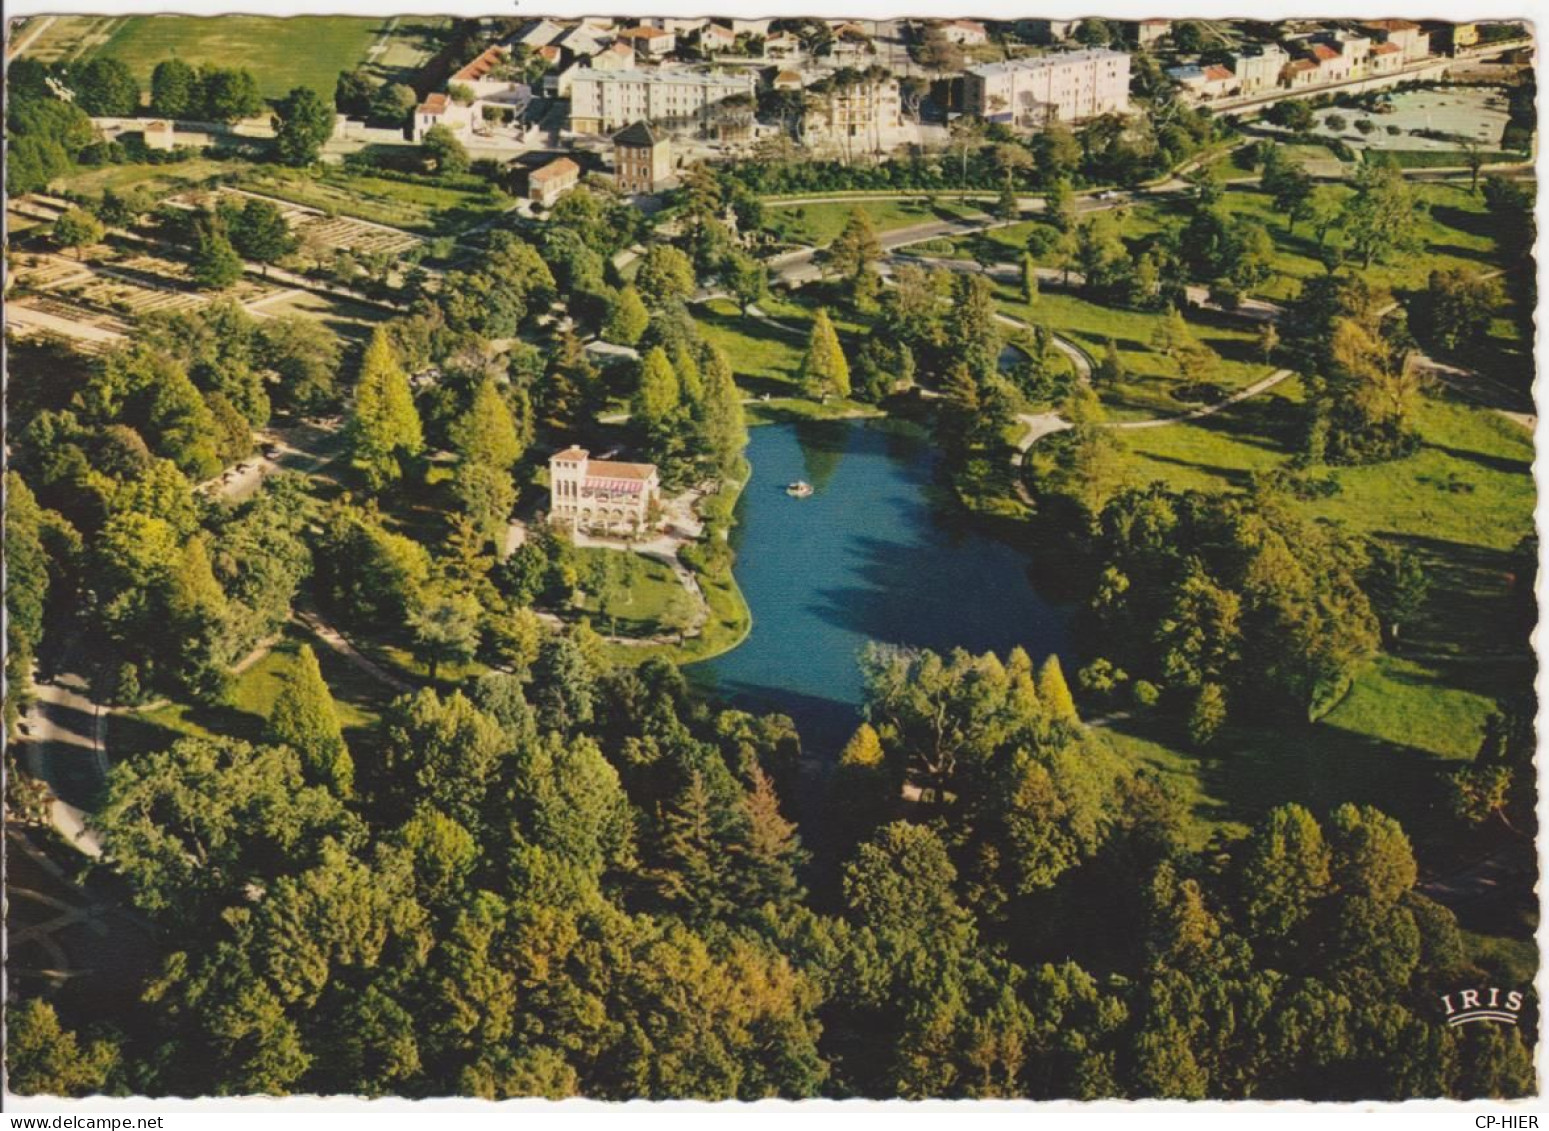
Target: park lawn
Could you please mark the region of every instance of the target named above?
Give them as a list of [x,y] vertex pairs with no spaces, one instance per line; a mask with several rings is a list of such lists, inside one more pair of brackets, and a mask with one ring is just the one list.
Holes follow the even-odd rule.
[[437,236],[455,234],[508,210],[513,200],[495,187],[480,190],[331,170],[317,178],[302,170],[268,165],[253,169],[242,181],[243,186],[278,198],[331,213],[355,217],[421,235]]
[[[727,300],[713,300],[694,307],[695,317],[707,340],[726,353],[739,387],[752,396],[768,395],[787,397],[800,393],[799,374],[806,347],[806,330],[791,334],[766,321],[743,315],[735,304]],[[785,311],[781,310],[779,317],[784,321]]]
[[[1370,162],[1380,157],[1392,159],[1400,168],[1467,168],[1467,154],[1460,150],[1410,150],[1404,149],[1378,150],[1363,150],[1363,157]],[[1487,150],[1480,153],[1487,165],[1520,163],[1527,159],[1523,154],[1496,150]]]
[[[1431,271],[1459,268],[1474,272],[1494,270],[1502,265],[1496,238],[1511,239],[1511,233],[1498,233],[1480,195],[1471,194],[1465,186],[1438,184],[1412,184],[1414,195],[1428,207],[1417,212],[1413,231],[1423,247],[1421,253],[1396,255],[1388,262],[1374,262],[1364,275],[1374,286],[1401,292],[1423,287]],[[1316,238],[1305,224],[1288,234],[1284,215],[1277,210],[1271,197],[1255,190],[1229,189],[1222,198],[1229,213],[1253,216],[1265,223],[1276,247],[1270,279],[1253,293],[1280,302],[1297,296],[1302,280],[1326,273],[1319,256]],[[1352,195],[1350,189],[1339,184],[1330,190],[1340,202]],[[1340,239],[1337,229],[1328,236],[1330,242]]]
[[291,314],[301,314],[312,320],[317,321],[337,335],[346,339],[364,341],[375,325],[392,317],[388,311],[339,297],[296,289],[284,293],[274,301],[265,303],[251,312],[258,318],[279,317]]
[[308,86],[331,99],[339,72],[367,63],[370,48],[389,33],[392,19],[339,16],[304,16],[288,18],[226,15],[210,17],[174,16],[133,16],[119,23],[109,38],[89,54],[118,58],[128,65],[143,88],[148,88],[154,65],[175,56],[196,67],[205,64],[245,67],[252,72],[265,98],[280,98],[295,86]]
[[825,247],[841,232],[854,210],[859,209],[868,216],[877,232],[882,232],[948,218],[982,217],[984,213],[975,204],[941,200],[933,210],[927,197],[923,196],[901,199],[873,200],[860,199],[808,204],[785,204],[775,201],[766,202],[764,209],[764,227],[783,241]]
[[[1200,407],[1198,402],[1185,402],[1172,394],[1187,383],[1177,375],[1176,365],[1154,352],[1149,342],[1165,318],[1161,313],[1115,309],[1098,305],[1050,286],[1042,290],[1030,311],[1015,288],[997,286],[1000,310],[1018,320],[1042,322],[1085,349],[1094,359],[1101,360],[1110,337],[1116,344],[1126,372],[1123,380],[1100,393],[1113,420],[1142,419],[1173,415]],[[1197,338],[1221,357],[1208,381],[1226,392],[1238,390],[1269,374],[1272,368],[1254,359],[1255,333],[1232,318],[1191,310],[1184,315]]]
[[1273,470],[1296,452],[1301,394],[1299,379],[1293,377],[1260,395],[1231,405],[1214,415],[1155,428],[1118,430],[1125,462],[1122,479],[1127,483],[1145,484],[1159,479],[1175,489],[1217,492],[1234,488],[1246,489],[1252,475]]
[[[579,611],[591,618],[594,628],[607,635],[632,636],[648,636],[656,632],[669,602],[682,588],[670,567],[662,561],[631,553],[635,574],[626,600],[620,600],[616,608],[606,607],[601,595],[586,594],[577,606]],[[584,578],[592,564],[619,554],[618,550],[595,547],[577,547],[577,572]]]

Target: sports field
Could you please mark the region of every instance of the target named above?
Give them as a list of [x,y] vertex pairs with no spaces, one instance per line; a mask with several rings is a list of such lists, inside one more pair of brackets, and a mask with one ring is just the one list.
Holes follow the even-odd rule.
[[122,59],[146,88],[155,64],[175,56],[195,66],[205,63],[244,66],[254,74],[265,97],[280,97],[297,85],[308,85],[331,97],[339,71],[370,64],[380,77],[404,82],[433,51],[436,37],[446,20],[440,17],[401,17],[379,18],[327,16],[283,18],[244,16],[60,17],[40,31],[22,54],[43,61],[83,60],[99,54]]

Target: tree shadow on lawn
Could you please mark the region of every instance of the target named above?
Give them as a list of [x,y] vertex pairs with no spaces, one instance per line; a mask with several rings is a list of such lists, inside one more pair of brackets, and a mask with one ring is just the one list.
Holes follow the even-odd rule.
[[1452,541],[1411,535],[1389,537],[1421,561],[1431,585],[1419,622],[1400,641],[1398,656],[1435,667],[1448,683],[1494,697],[1514,689],[1501,687],[1492,666],[1524,664],[1531,668],[1533,659],[1529,637],[1535,622],[1531,603],[1522,601],[1521,586],[1532,586],[1532,578],[1520,578],[1513,572],[1514,557],[1506,552]]
[[1512,234],[1502,230],[1501,226],[1490,213],[1473,211],[1449,205],[1437,204],[1430,208],[1429,215],[1438,224],[1472,236],[1497,240],[1512,238]]
[[1254,473],[1248,470],[1232,468],[1206,462],[1152,452],[1141,451],[1133,453],[1135,458],[1154,463],[1178,467],[1196,471],[1222,479],[1234,487],[1246,490],[1251,485]]
[[1531,460],[1499,456],[1472,450],[1452,447],[1432,442],[1426,445],[1430,448],[1459,460],[1475,464],[1485,469],[1505,474],[1518,475],[1527,475],[1531,473]]

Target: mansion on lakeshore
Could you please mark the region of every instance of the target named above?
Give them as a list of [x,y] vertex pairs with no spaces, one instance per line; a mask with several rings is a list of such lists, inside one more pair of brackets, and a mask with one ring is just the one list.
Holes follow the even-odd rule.
[[550,519],[568,524],[573,529],[591,529],[617,533],[638,532],[649,527],[652,507],[659,502],[659,480],[655,465],[590,459],[588,450],[573,446],[553,455],[550,460]]

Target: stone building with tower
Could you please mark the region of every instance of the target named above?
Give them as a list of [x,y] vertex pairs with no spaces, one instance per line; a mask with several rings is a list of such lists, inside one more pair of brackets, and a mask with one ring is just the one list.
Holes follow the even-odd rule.
[[655,465],[590,459],[588,450],[573,446],[553,455],[550,460],[550,520],[577,530],[631,535],[648,529],[660,500],[660,484]]

